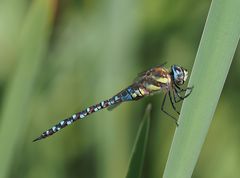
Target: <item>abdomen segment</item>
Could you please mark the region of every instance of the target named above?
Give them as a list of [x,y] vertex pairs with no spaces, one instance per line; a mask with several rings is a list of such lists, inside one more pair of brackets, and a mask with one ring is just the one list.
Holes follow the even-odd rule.
[[63,120],[57,124],[55,125],[51,128],[44,132],[37,138],[33,140],[34,142],[50,136],[57,132],[63,128],[67,126],[72,124],[74,122],[80,119],[82,119],[91,114],[100,110],[108,107],[109,106],[122,102],[121,98],[117,96],[115,96],[111,98],[111,99],[103,101],[95,105],[93,105],[80,112],[75,114],[68,118]]
[[67,126],[80,119],[82,119],[91,114],[100,110],[116,104],[118,104],[122,102],[127,101],[137,100],[143,97],[144,96],[138,88],[139,87],[130,86],[116,95],[109,99],[101,102],[95,105],[93,105],[80,112],[75,114],[68,118],[61,121],[57,124],[53,126],[53,127],[42,133],[39,137],[32,141],[37,141],[50,136],[61,130],[63,128]]

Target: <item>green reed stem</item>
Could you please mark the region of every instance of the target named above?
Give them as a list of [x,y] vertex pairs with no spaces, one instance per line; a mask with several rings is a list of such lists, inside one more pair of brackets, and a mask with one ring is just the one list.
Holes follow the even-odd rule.
[[51,30],[51,23],[53,19],[53,15],[55,10],[54,0],[36,0],[30,8],[30,10],[24,23],[22,33],[19,42],[19,52],[17,55],[19,63],[15,72],[14,73],[13,80],[8,88],[4,103],[1,117],[0,134],[1,145],[0,148],[0,178],[6,178],[9,173],[11,165],[13,161],[14,155],[17,155],[20,144],[21,146],[20,140],[23,141],[22,138],[24,134],[30,120],[27,116],[30,106],[30,100],[34,87],[36,76],[39,70],[40,70],[41,62],[45,54],[48,41],[49,33]]
[[166,178],[186,178],[191,177],[209,128],[226,78],[240,37],[240,13],[239,9],[240,5],[240,0],[213,0],[209,12],[200,44],[190,79],[189,86],[195,85],[192,94],[184,101],[180,117],[180,125],[176,130],[170,152],[163,177]]

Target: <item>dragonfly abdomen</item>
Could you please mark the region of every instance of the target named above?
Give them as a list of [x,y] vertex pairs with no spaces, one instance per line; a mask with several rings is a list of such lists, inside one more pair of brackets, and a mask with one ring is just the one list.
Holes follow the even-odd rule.
[[74,122],[80,119],[82,119],[91,114],[100,110],[108,107],[109,106],[116,104],[120,102],[122,102],[122,98],[116,95],[116,96],[113,97],[107,100],[101,102],[96,105],[93,105],[80,112],[75,114],[68,118],[63,120],[57,124],[53,126],[53,127],[42,133],[39,137],[32,141],[37,141],[47,137],[51,135],[52,135],[60,130],[65,127],[72,124]]
[[[148,95],[156,93],[156,92],[164,90],[165,94],[161,109],[165,113],[172,118],[177,122],[176,118],[172,116],[164,110],[164,105],[167,94],[170,99],[173,109],[179,114],[174,104],[185,99],[185,98],[189,96],[193,88],[194,87],[188,87],[184,89],[180,87],[187,80],[188,74],[187,70],[179,66],[175,65],[171,66],[170,70],[164,68],[163,65],[161,65],[152,68],[140,74],[133,84],[126,88],[116,95],[109,99],[99,103],[99,104],[91,106],[80,112],[75,114],[68,118],[60,122],[51,128],[44,132],[37,138],[34,141],[40,140],[54,134],[63,128],[67,126],[80,119],[82,119],[91,114],[105,108],[109,107],[110,110],[115,107],[122,102],[129,101],[138,100]],[[180,93],[188,91],[186,90],[191,90],[187,95],[183,96]]]
[[127,96],[123,96],[125,94],[122,94],[122,99],[124,101],[134,100],[138,100],[149,94],[143,87],[139,87],[138,85],[132,85],[130,86],[124,91],[129,94],[125,95]]
[[82,119],[91,114],[100,110],[119,103],[126,101],[138,100],[144,96],[139,88],[135,86],[130,86],[118,94],[107,100],[101,102],[95,105],[93,105],[89,107],[82,111],[72,115],[72,116],[59,122],[59,123],[55,125],[51,128],[44,132],[37,138],[33,141],[37,141],[50,136],[59,131],[63,128],[69,125],[78,120]]

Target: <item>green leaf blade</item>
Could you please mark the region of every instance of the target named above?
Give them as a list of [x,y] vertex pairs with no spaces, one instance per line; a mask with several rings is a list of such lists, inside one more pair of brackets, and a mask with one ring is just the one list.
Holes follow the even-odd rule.
[[139,178],[141,177],[144,160],[148,138],[150,123],[150,117],[151,105],[149,104],[146,109],[145,114],[141,123],[139,127],[138,133],[136,139],[133,149],[130,161],[128,172],[126,178]]
[[184,101],[180,117],[180,125],[176,130],[165,170],[163,177],[166,178],[186,178],[191,177],[193,171],[200,153],[203,144],[212,120],[220,95],[238,43],[240,35],[240,12],[238,8],[240,5],[240,1],[236,0],[213,0],[209,13],[203,34],[197,54],[189,84],[189,86],[194,85],[194,89],[191,95]]
[[26,18],[23,23],[24,23],[21,35],[17,42],[19,48],[17,56],[19,63],[7,92],[3,106],[1,117],[0,132],[0,138],[1,142],[0,151],[0,156],[1,160],[0,165],[0,177],[7,178],[11,169],[11,165],[14,160],[14,155],[18,155],[20,145],[24,143],[21,141],[31,119],[27,116],[30,106],[31,97],[34,91],[34,85],[36,81],[36,77],[41,67],[41,63],[46,53],[52,26],[55,10],[55,0],[37,0],[34,1]]

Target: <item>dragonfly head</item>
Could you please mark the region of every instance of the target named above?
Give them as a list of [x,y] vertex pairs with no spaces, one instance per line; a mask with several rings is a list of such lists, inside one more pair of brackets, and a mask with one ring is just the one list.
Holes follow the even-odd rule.
[[177,65],[172,65],[171,68],[172,73],[174,82],[176,85],[183,85],[186,80],[187,80],[188,76],[188,71],[182,67],[181,67]]

